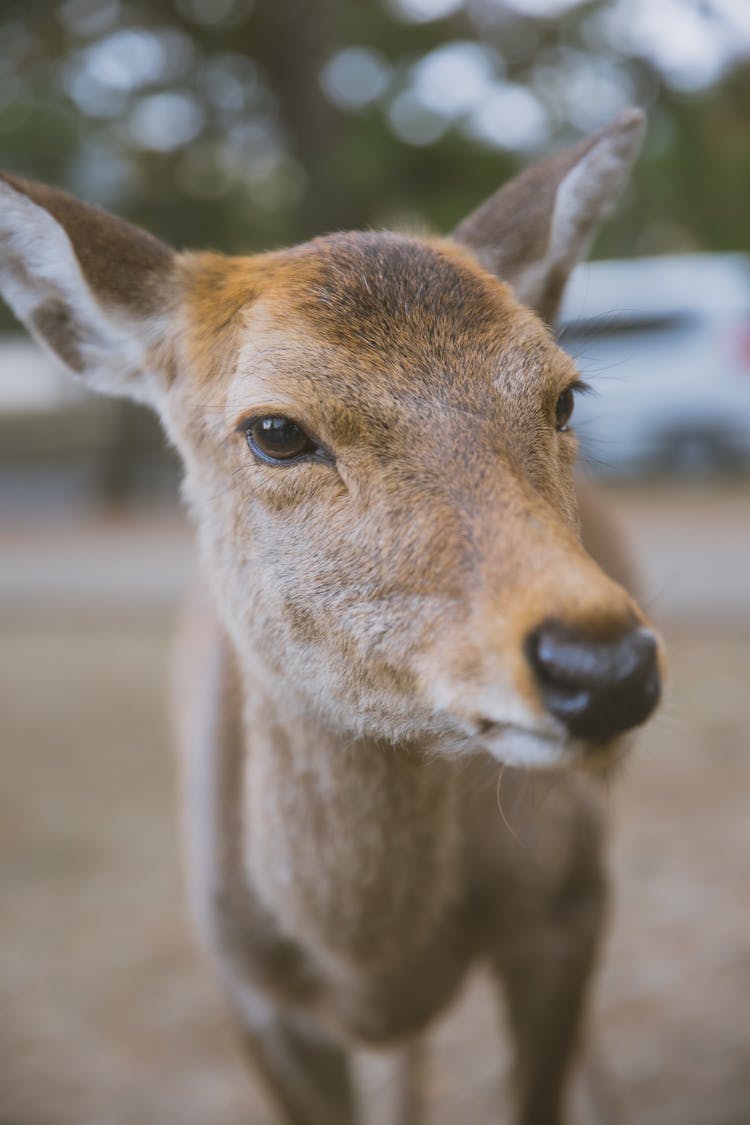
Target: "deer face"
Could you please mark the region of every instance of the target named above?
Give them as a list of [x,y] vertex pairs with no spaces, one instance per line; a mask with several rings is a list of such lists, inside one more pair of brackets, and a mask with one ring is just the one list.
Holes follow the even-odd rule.
[[392,739],[440,734],[480,740],[505,759],[554,761],[570,747],[569,727],[546,706],[533,637],[553,620],[592,638],[602,649],[641,620],[626,594],[600,572],[579,546],[572,469],[577,445],[568,421],[578,375],[540,320],[519,305],[508,288],[453,246],[384,234],[334,236],[262,262],[232,263],[221,287],[233,287],[239,312],[229,326],[218,323],[211,337],[200,309],[218,282],[199,257],[188,264],[187,326],[180,368],[188,372],[171,424],[188,466],[186,483],[225,617],[240,651],[253,647],[272,676],[335,727]]
[[[110,292],[111,280],[97,258],[103,239],[80,240],[81,217],[65,226],[67,202],[15,181],[6,190],[16,224],[9,230],[6,293],[24,320],[80,374],[107,372],[107,352],[128,338],[108,367],[157,407],[186,464],[185,486],[223,619],[248,674],[255,682],[338,730],[396,740],[429,736],[482,744],[503,761],[554,764],[585,748],[606,743],[650,714],[659,692],[656,643],[627,594],[601,572],[579,545],[572,470],[577,444],[568,423],[578,376],[543,324],[496,275],[509,277],[517,294],[551,318],[565,276],[631,157],[639,122],[631,116],[567,156],[526,174],[490,202],[495,224],[487,237],[487,204],[443,243],[385,234],[334,235],[284,253],[244,259],[172,254],[144,243],[137,306]],[[20,215],[38,247],[24,258],[17,232]],[[52,260],[39,266],[39,238],[46,238]]]

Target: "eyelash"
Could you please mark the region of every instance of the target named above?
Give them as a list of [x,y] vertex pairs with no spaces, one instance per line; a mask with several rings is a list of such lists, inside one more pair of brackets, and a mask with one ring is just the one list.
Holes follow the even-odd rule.
[[593,388],[589,383],[581,379],[577,379],[576,381],[569,385],[566,389],[571,391],[575,395],[591,393]]

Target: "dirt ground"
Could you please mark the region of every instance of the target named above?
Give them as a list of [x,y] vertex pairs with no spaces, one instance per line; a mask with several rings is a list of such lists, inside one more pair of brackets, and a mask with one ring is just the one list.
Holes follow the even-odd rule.
[[[0,788],[0,1125],[270,1125],[270,1119],[245,1070],[212,980],[193,943],[185,914],[165,691],[174,602],[187,569],[182,531],[161,538],[153,531],[96,527],[81,532],[19,532],[0,536],[0,595],[0,724],[2,784]],[[612,792],[612,867],[616,891],[610,936],[594,1003],[591,1040],[632,1125],[746,1125],[750,1120],[750,620],[746,602],[718,605],[689,592],[664,621],[671,659],[671,695]],[[435,1125],[483,1125],[498,1121],[506,1058],[488,989],[478,979],[435,1036],[430,1073]],[[382,1119],[388,1096],[389,1063],[370,1056],[362,1064],[374,1122]],[[635,541],[664,524],[648,500],[624,501]],[[709,495],[688,512],[690,528],[711,527],[719,509]],[[159,543],[156,585],[127,581]],[[109,582],[127,589],[120,599],[85,575],[102,572],[101,558],[110,559]],[[750,584],[750,552],[732,563],[741,589]],[[588,1079],[578,1090],[578,1120],[589,1122]],[[69,543],[71,574],[61,595],[59,563]],[[663,538],[668,559],[685,527]]]

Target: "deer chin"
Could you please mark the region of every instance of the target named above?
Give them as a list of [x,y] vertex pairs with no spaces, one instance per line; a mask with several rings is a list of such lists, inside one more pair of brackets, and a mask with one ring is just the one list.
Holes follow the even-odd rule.
[[628,752],[632,739],[627,735],[600,744],[570,737],[562,730],[552,732],[547,725],[540,727],[509,722],[488,722],[471,743],[503,764],[516,768],[533,769],[576,769],[592,775],[609,776],[617,769]]
[[492,723],[487,726],[476,739],[476,746],[503,764],[514,767],[538,769],[566,767],[573,765],[581,758],[581,751],[562,733],[551,733],[546,730],[523,726],[513,723]]

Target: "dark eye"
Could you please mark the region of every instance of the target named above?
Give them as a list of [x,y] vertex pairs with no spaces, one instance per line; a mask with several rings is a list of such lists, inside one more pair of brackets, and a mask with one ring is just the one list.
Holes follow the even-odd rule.
[[249,447],[260,459],[269,462],[289,462],[305,457],[313,456],[321,452],[319,447],[297,423],[284,416],[268,416],[254,419],[243,425]]
[[561,392],[557,400],[555,414],[555,424],[558,432],[567,432],[574,409],[576,393],[587,393],[590,389],[589,385],[579,380]]
[[557,401],[555,414],[556,428],[559,432],[565,432],[568,428],[568,424],[573,413],[574,407],[574,394],[572,389],[568,388],[560,394]]

